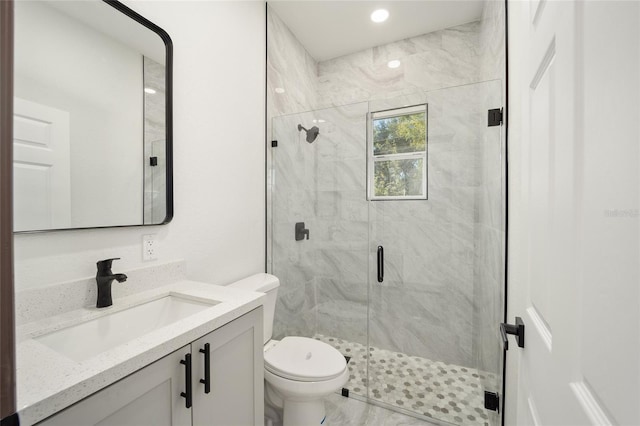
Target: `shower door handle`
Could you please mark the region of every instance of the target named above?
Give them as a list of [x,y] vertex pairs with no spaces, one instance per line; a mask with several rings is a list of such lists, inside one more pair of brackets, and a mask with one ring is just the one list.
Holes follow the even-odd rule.
[[382,283],[384,279],[384,251],[383,246],[378,246],[377,251],[377,279],[379,283]]

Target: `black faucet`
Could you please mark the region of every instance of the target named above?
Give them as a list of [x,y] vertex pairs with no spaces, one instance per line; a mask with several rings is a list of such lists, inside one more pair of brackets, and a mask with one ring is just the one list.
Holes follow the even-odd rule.
[[107,307],[112,305],[111,285],[114,279],[121,283],[127,280],[127,276],[124,274],[113,274],[111,268],[113,260],[118,260],[121,258],[113,258],[100,261],[97,262],[97,270],[96,279],[98,291],[96,307],[101,308]]

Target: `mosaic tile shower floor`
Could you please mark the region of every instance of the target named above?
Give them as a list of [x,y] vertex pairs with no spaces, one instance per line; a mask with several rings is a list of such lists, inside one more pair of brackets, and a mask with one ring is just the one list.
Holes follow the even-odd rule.
[[[460,425],[487,426],[495,424],[495,413],[485,410],[481,380],[496,381],[495,375],[469,368],[371,347],[370,372],[370,387],[369,398],[426,416],[438,420]],[[314,338],[325,342],[333,346],[346,356],[351,357],[349,362],[350,378],[345,387],[352,393],[367,397],[367,374],[366,345],[342,340],[334,337],[317,334]]]

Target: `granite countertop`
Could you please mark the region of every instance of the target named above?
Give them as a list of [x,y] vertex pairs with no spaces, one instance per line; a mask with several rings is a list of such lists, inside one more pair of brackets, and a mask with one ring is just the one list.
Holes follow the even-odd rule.
[[[22,425],[31,425],[42,420],[167,355],[225,324],[262,305],[264,301],[265,294],[191,281],[180,281],[173,284],[115,299],[112,307],[103,309],[83,308],[28,323],[18,327],[16,351],[17,365],[17,397],[19,414]],[[79,362],[57,352],[35,339],[40,336],[170,295],[207,303],[218,303],[199,312],[110,349],[84,361]]]

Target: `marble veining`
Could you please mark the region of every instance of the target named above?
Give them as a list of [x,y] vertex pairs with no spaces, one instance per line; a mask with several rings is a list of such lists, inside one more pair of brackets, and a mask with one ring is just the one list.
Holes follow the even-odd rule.
[[[478,194],[485,191],[483,160],[486,150],[481,146],[493,143],[496,138],[483,120],[492,99],[480,96],[495,89],[496,83],[488,82],[375,101],[369,104],[363,103],[282,116],[273,119],[273,131],[280,143],[273,154],[272,221],[272,272],[281,279],[281,299],[276,308],[276,335],[326,333],[357,341],[363,341],[366,331],[388,349],[460,365],[473,365],[475,345],[472,331],[481,305],[475,297],[476,275],[482,269],[474,264],[488,259],[475,257],[479,211],[495,211],[479,205]],[[397,106],[408,100],[426,102],[429,108],[428,129],[429,137],[428,160],[429,200],[368,202],[366,198],[366,114],[373,104],[381,108]],[[380,286],[370,274],[375,268],[375,248],[379,243],[385,246],[385,282]],[[307,144],[297,131],[296,124],[312,122],[320,127],[320,137],[312,144]],[[298,241],[293,240],[294,224],[301,221],[310,229],[310,240]]]
[[156,157],[158,162],[156,166],[151,166],[148,160],[144,162],[144,205],[143,224],[155,224],[162,223],[166,216],[166,140],[165,75],[165,66],[144,56],[143,60],[144,68],[144,87],[153,89],[156,93],[144,93],[144,158]]
[[[273,47],[270,85],[293,78],[290,84],[297,87],[296,92],[282,95],[272,102],[286,101],[269,114],[270,133],[278,142],[278,149],[269,150],[269,270],[281,279],[282,300],[277,303],[275,335],[328,335],[363,344],[369,340],[385,350],[496,373],[500,370],[500,348],[496,328],[502,311],[504,274],[504,136],[500,127],[487,128],[486,110],[504,105],[504,6],[500,1],[486,0],[481,20],[380,46],[316,64],[273,11],[270,40],[282,40],[282,46],[296,45],[289,56]],[[370,202],[366,200],[366,140],[367,112],[426,103],[428,111],[428,201]],[[381,243],[385,248],[385,283],[378,284],[375,277],[376,247]],[[299,124],[320,127],[320,138],[308,145],[295,128]],[[293,241],[293,225],[303,220],[311,232],[311,240],[300,242]],[[386,66],[390,59],[400,59],[401,67],[393,70]],[[480,380],[487,390],[496,390],[495,383]],[[297,97],[287,104],[286,96]]]
[[[481,146],[478,174],[481,185],[477,188],[476,197],[478,206],[474,242],[476,249],[474,253],[474,274],[476,282],[473,296],[477,303],[474,312],[474,345],[473,354],[474,364],[479,368],[496,374],[502,370],[502,358],[496,348],[501,346],[501,342],[496,325],[502,321],[504,301],[505,223],[505,133],[498,127],[494,127],[483,135]],[[490,90],[481,90],[480,97],[486,103],[498,107],[504,105],[505,83],[505,12],[503,3],[495,0],[487,0],[485,4],[481,21],[480,36],[480,75],[482,79],[496,80]],[[490,390],[495,388],[485,383],[485,387]]]
[[[271,212],[273,207],[272,192],[272,186],[276,177],[273,166],[272,150],[270,144],[272,140],[278,140],[278,135],[272,133],[272,119],[277,116],[295,112],[312,110],[316,104],[317,92],[317,63],[295,37],[273,10],[267,4],[267,113],[266,134],[271,136],[265,141],[267,145],[266,153],[267,175],[267,211]],[[268,221],[267,228],[267,240],[271,239],[273,231],[272,223]],[[267,250],[267,263],[272,264],[271,251]]]
[[348,398],[335,394],[331,394],[325,401],[327,413],[327,423],[333,425],[349,425],[372,426],[425,426],[435,424],[413,417],[409,416],[361,401],[354,398]]
[[[478,71],[479,43],[478,37],[480,28],[479,21],[466,24],[376,47],[352,54],[318,63],[318,108],[399,96],[424,91],[472,83],[479,81]],[[401,60],[401,66],[396,69],[387,68],[387,62],[393,59]]]

